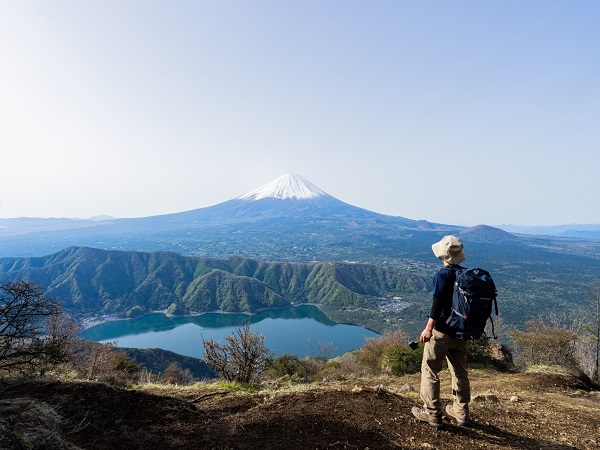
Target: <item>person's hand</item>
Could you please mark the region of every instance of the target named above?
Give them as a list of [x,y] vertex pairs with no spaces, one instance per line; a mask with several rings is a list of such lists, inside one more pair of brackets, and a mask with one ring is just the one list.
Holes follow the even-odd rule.
[[420,342],[424,343],[429,341],[431,339],[432,335],[432,330],[427,328],[425,328],[421,334],[420,337]]

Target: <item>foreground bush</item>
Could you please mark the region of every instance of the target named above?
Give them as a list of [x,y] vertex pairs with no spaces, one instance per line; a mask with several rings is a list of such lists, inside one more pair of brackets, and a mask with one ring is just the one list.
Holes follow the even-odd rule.
[[14,282],[0,283],[0,376],[7,375],[19,375],[32,376],[43,373],[68,358],[67,347],[76,330],[75,326],[63,314],[59,303],[54,299],[46,296],[43,288],[35,283],[19,280]]
[[252,383],[256,381],[260,374],[266,370],[267,364],[273,355],[264,344],[264,337],[252,332],[250,328],[250,322],[235,329],[232,335],[224,337],[226,344],[221,344],[211,339],[203,342],[204,348],[205,362],[226,380],[244,383]]
[[541,319],[529,321],[525,323],[526,331],[519,331],[515,330],[511,334],[515,347],[517,351],[516,360],[521,366],[545,365],[556,365],[578,370],[578,365],[575,358],[575,346],[577,338],[577,334],[568,328],[557,323],[547,324]]
[[423,354],[423,346],[421,345],[414,350],[406,344],[394,343],[385,349],[382,356],[381,368],[383,372],[399,376],[400,375],[416,373],[420,371]]
[[177,363],[175,362],[170,364],[166,368],[162,375],[159,377],[159,381],[165,384],[188,385],[194,382],[195,380],[190,370],[188,369],[184,369]]
[[419,371],[421,363],[423,350],[421,346],[414,350],[407,344],[407,335],[401,331],[396,332],[375,338],[370,338],[357,352],[357,361],[359,366],[363,366],[369,368],[374,374],[385,374],[402,375],[408,373],[414,373]]
[[300,381],[309,381],[320,369],[322,365],[316,360],[309,358],[300,359],[297,355],[284,354],[268,362],[266,374],[269,378],[278,378],[287,377],[291,379],[296,379]]
[[124,352],[118,350],[115,343],[107,343],[103,344],[89,341],[79,340],[75,340],[72,344],[72,354],[68,361],[61,365],[60,369],[64,375],[73,378],[95,381],[105,382],[118,385],[125,385],[137,381],[139,377],[141,366],[139,365]]

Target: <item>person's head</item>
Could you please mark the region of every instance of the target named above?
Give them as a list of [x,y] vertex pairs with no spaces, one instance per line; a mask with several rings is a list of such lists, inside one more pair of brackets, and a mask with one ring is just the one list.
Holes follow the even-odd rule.
[[432,245],[432,249],[435,256],[446,264],[459,264],[465,260],[466,258],[463,251],[464,246],[458,237],[451,235],[443,237],[440,241]]

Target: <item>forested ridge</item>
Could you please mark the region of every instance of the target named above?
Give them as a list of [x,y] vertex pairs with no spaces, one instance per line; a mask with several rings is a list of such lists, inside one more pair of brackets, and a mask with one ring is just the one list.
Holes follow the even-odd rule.
[[0,280],[27,279],[47,288],[48,295],[60,299],[67,310],[83,315],[96,314],[138,315],[147,311],[166,310],[179,314],[205,311],[254,312],[262,308],[287,306],[300,303],[314,303],[336,308],[356,308],[375,307],[382,297],[404,293],[429,292],[429,278],[403,271],[384,268],[372,265],[344,263],[288,263],[266,262],[248,258],[232,257],[223,259],[190,257],[164,252],[154,253],[111,251],[80,247],[72,247],[45,257],[0,259]]

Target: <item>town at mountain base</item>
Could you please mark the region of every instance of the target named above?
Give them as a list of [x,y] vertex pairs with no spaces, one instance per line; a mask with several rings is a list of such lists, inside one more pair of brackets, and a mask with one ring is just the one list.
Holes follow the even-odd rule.
[[[258,391],[227,390],[216,386],[166,386],[133,390],[121,389],[98,383],[37,381],[3,385],[0,406],[0,447],[7,450],[22,448],[17,436],[25,433],[30,441],[52,443],[52,448],[73,449],[247,449],[379,449],[537,449],[543,448],[588,450],[600,448],[600,394],[572,375],[553,373],[501,373],[475,369],[471,373],[473,397],[471,405],[473,425],[462,428],[446,417],[442,429],[437,430],[413,418],[410,408],[419,404],[419,375],[334,381],[302,386],[264,386]],[[444,370],[441,374],[443,399],[450,404],[450,374]]]

